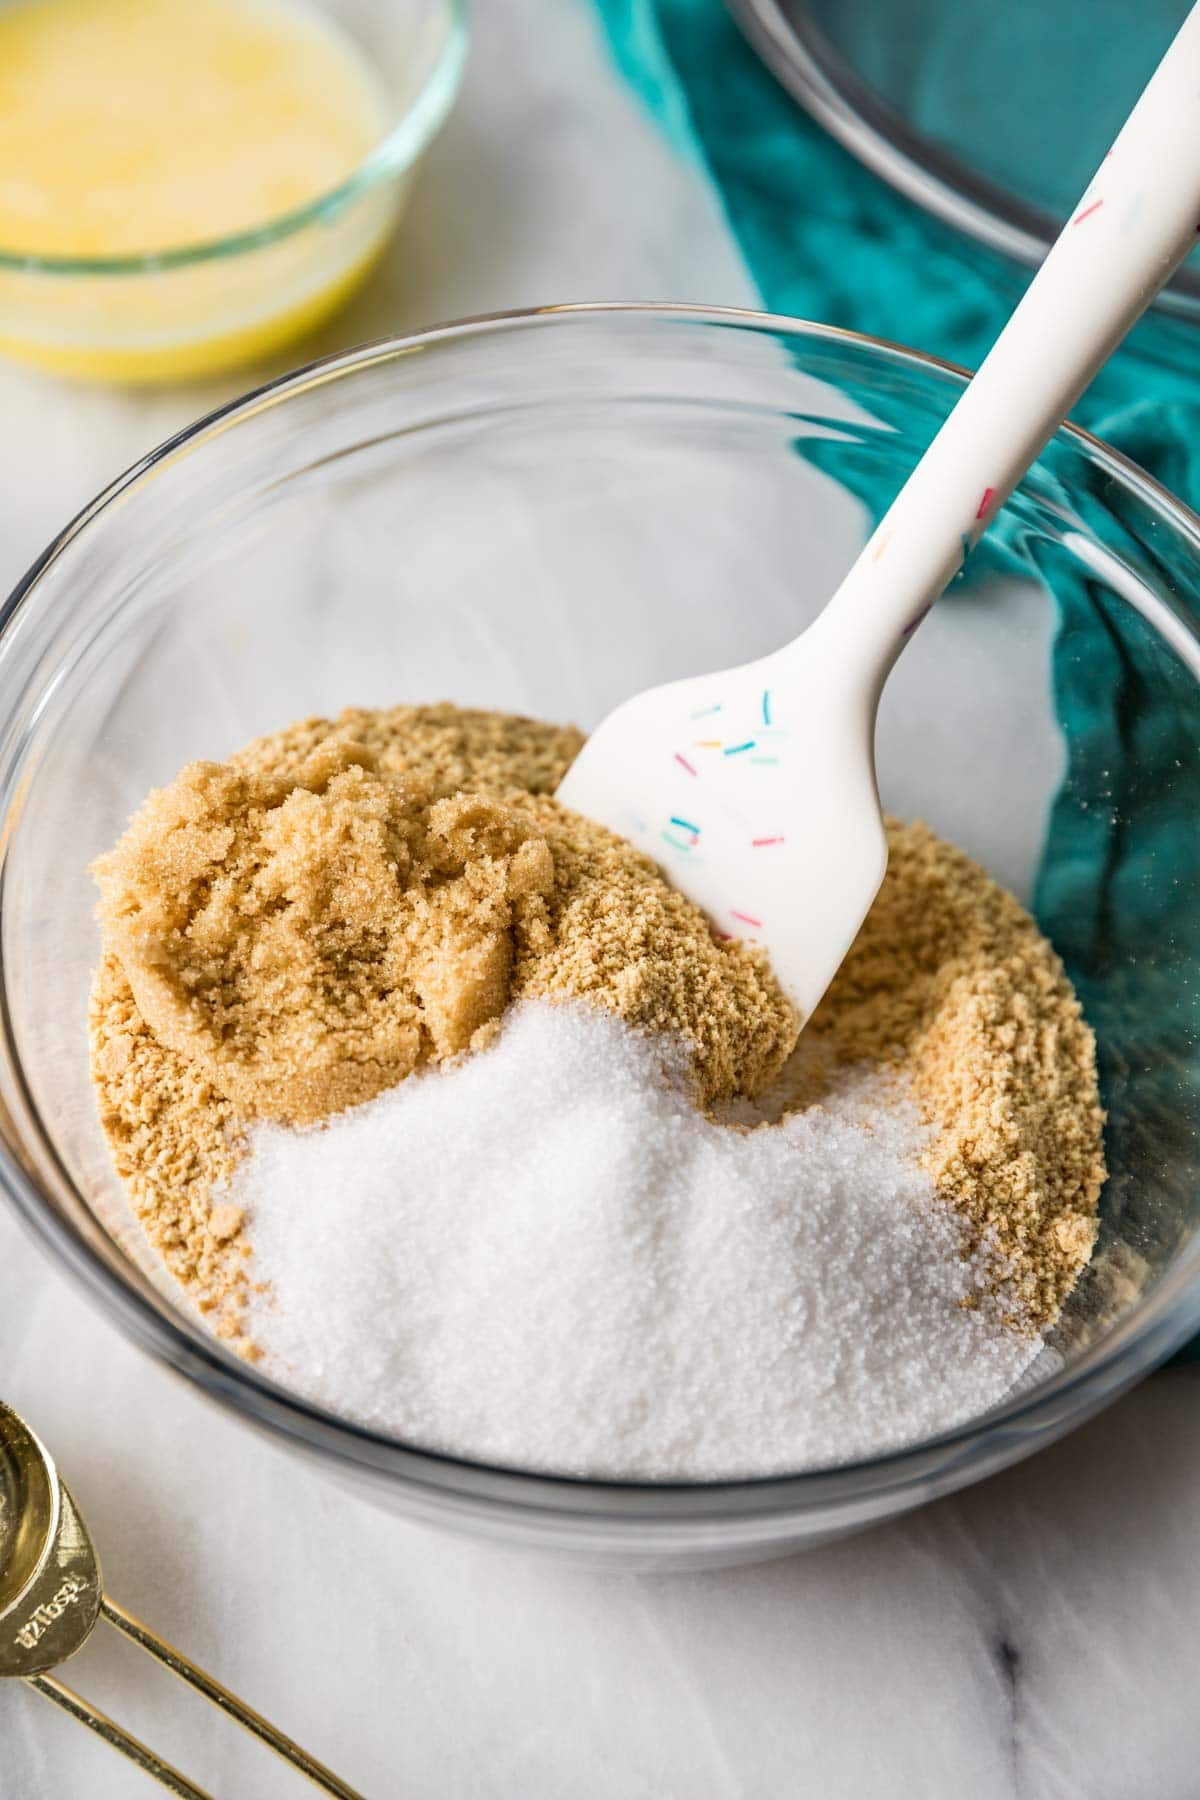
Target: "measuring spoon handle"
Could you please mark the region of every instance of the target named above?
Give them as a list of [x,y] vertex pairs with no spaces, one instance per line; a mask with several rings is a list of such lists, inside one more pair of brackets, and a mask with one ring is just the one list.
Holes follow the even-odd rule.
[[214,1800],[209,1793],[194,1784],[172,1765],[167,1763],[110,1717],[52,1675],[44,1673],[22,1678],[27,1684],[98,1736],[180,1800]]
[[337,1800],[364,1800],[364,1796],[348,1785],[242,1700],[105,1594],[101,1600],[101,1614],[108,1622],[177,1677],[198,1692],[323,1792]]

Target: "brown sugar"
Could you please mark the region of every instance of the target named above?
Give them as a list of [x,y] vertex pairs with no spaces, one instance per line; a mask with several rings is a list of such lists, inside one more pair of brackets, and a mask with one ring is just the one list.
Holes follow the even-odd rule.
[[422,1061],[453,1056],[477,1043],[509,1001],[514,935],[555,875],[547,846],[512,810],[474,795],[433,798],[426,783],[404,776],[376,777],[369,751],[353,745],[334,758],[319,751],[287,781],[213,764],[191,764],[169,787],[151,795],[116,849],[96,865],[105,942],[122,964],[140,1013],[159,1041],[200,1069],[243,1115],[308,1124],[369,1098],[407,1076]]

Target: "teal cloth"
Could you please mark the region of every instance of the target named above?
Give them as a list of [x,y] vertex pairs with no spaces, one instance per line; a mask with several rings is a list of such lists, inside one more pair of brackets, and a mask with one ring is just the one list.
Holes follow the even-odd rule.
[[[1122,1158],[1131,1167],[1146,1155],[1170,1156],[1175,1179],[1200,1189],[1200,1152],[1178,1100],[1181,1080],[1200,1097],[1195,970],[1200,964],[1200,833],[1187,801],[1197,785],[1168,777],[1184,757],[1195,761],[1199,737],[1192,679],[1163,665],[1159,673],[1178,701],[1138,712],[1138,689],[1160,651],[1150,633],[1131,659],[1128,620],[1106,632],[1102,595],[1055,579],[1061,619],[1054,659],[1056,705],[1069,749],[1064,795],[1053,809],[1034,905],[1039,918],[1061,951],[1099,1036],[1108,1073],[1120,1073]],[[950,234],[864,169],[807,117],[761,65],[718,0],[595,0],[618,66],[681,152],[701,165],[714,185],[766,308],[913,344],[971,368],[979,364],[1027,279]],[[1151,319],[1101,373],[1073,415],[1121,448],[1194,506],[1200,505],[1200,328]],[[1162,988],[1148,1014],[1142,974],[1138,1008],[1121,1006],[1122,984],[1106,945],[1151,944]],[[1114,738],[1123,745],[1124,767],[1112,770]],[[1200,1338],[1181,1354],[1200,1360]]]

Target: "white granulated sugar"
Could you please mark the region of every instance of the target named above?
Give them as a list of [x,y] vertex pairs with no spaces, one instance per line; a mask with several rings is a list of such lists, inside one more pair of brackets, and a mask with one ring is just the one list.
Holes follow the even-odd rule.
[[246,1208],[257,1276],[272,1285],[250,1322],[271,1373],[333,1410],[427,1447],[506,1465],[617,1478],[708,1478],[787,1471],[861,1457],[949,1427],[999,1401],[1040,1347],[1003,1327],[986,1297],[975,1310],[958,1305],[980,1277],[960,1259],[958,1224],[916,1162],[923,1139],[914,1106],[880,1077],[847,1078],[826,1103],[780,1125],[740,1133],[705,1120],[664,1070],[664,1049],[599,1011],[531,1003],[513,1013],[496,1045],[445,1069],[411,1077],[392,1091],[314,1131],[260,1125],[225,1197]]

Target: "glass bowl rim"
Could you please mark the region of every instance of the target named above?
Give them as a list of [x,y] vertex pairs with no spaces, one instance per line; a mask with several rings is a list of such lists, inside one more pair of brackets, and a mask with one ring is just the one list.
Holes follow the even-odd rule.
[[[858,75],[805,9],[799,22],[778,0],[726,0],[747,41],[785,91],[861,164],[940,223],[1029,269],[1041,264],[1065,221],[981,173],[912,126]],[[1192,321],[1200,320],[1200,271],[1183,267],[1152,301],[1150,311]]]
[[419,93],[344,179],[308,201],[253,226],[231,233],[164,248],[109,256],[65,256],[7,250],[0,244],[0,271],[51,277],[122,277],[162,273],[197,264],[219,262],[274,245],[312,225],[328,223],[360,198],[405,170],[421,155],[444,121],[457,93],[465,62],[468,38],[467,0],[432,0],[431,11],[443,14],[445,35]]
[[[578,1520],[588,1514],[588,1498],[618,1509],[602,1515],[607,1523],[735,1525],[836,1505],[847,1482],[871,1478],[880,1494],[917,1482],[931,1456],[962,1466],[972,1447],[1000,1443],[987,1467],[999,1467],[1024,1453],[1018,1435],[1024,1427],[1030,1449],[1041,1412],[1054,1438],[1171,1354],[1200,1328],[1200,1232],[1177,1256],[1156,1287],[1104,1340],[1037,1385],[950,1429],[872,1456],[800,1471],[714,1480],[651,1481],[561,1474],[474,1460],[426,1449],[326,1410],[258,1372],[252,1365],[161,1311],[61,1216],[6,1143],[0,1139],[0,1190],[24,1223],[133,1341],[245,1417],[348,1468],[381,1468],[410,1487],[476,1501],[493,1512]],[[751,309],[662,302],[603,301],[554,304],[467,317],[406,335],[381,338],[302,365],[214,409],[175,433],[115,478],[63,528],[20,579],[0,609],[0,643],[50,567],[82,532],[150,474],[239,423],[298,394],[443,343],[496,336],[569,318],[628,317],[752,331],[779,339],[842,345],[878,360],[966,385],[971,372],[943,358],[846,328]],[[1083,450],[1089,461],[1158,512],[1187,540],[1200,563],[1200,516],[1137,464],[1083,428],[1066,422],[1055,435]],[[9,1068],[45,1151],[86,1212],[25,1080],[8,1006],[4,947],[0,941],[0,1034]],[[1179,629],[1191,646],[1190,667],[1200,682],[1200,632],[1179,620]],[[381,1458],[403,1457],[403,1470],[387,1469]],[[740,1512],[722,1510],[734,1498],[744,1503]],[[706,1501],[718,1511],[696,1511]]]

